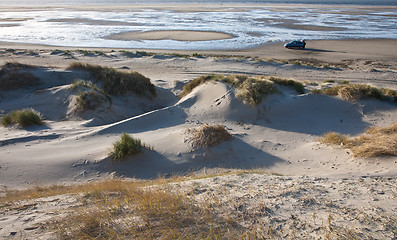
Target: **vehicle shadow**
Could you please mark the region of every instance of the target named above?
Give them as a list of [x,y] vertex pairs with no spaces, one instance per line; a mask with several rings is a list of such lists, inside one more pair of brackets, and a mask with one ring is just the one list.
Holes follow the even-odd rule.
[[302,49],[300,48],[292,48],[290,49],[297,50],[298,50],[306,52],[326,52],[330,53],[328,52],[341,53],[345,53],[347,52],[337,51],[323,49],[307,48]]

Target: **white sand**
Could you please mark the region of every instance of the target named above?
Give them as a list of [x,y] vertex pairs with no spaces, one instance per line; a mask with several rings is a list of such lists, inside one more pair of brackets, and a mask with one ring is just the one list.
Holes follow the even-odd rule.
[[[308,42],[308,50],[288,50],[277,44],[254,49],[231,52],[202,52],[203,57],[178,57],[159,51],[153,56],[134,56],[104,49],[106,57],[93,52],[87,55],[73,50],[72,57],[61,52],[52,52],[53,47],[9,44],[1,44],[0,62],[15,61],[46,67],[31,71],[41,80],[41,85],[28,90],[0,90],[0,115],[15,109],[31,107],[42,113],[45,118],[45,125],[26,129],[0,127],[0,186],[2,190],[43,184],[66,184],[96,180],[111,176],[146,178],[189,172],[205,174],[231,169],[261,169],[267,172],[288,175],[283,177],[251,174],[227,176],[188,182],[174,187],[182,191],[197,189],[192,197],[206,200],[212,192],[222,196],[221,203],[236,203],[237,208],[228,205],[218,206],[219,211],[230,212],[243,226],[253,224],[251,218],[241,218],[243,211],[254,213],[259,210],[257,201],[264,203],[269,214],[262,218],[263,226],[270,225],[292,230],[306,225],[298,237],[325,235],[318,230],[331,214],[334,226],[340,226],[381,239],[394,239],[386,225],[379,226],[375,220],[360,222],[356,219],[381,219],[383,223],[395,220],[396,196],[397,157],[363,159],[353,157],[351,151],[338,147],[326,146],[317,142],[317,138],[325,132],[334,131],[355,136],[361,134],[370,126],[387,126],[397,122],[397,108],[395,103],[366,100],[347,102],[333,97],[310,94],[298,94],[289,88],[280,88],[280,93],[269,96],[256,108],[245,105],[237,99],[231,87],[223,83],[207,83],[196,88],[184,98],[177,99],[183,84],[203,74],[228,74],[271,75],[316,83],[323,87],[331,85],[323,80],[348,80],[353,83],[369,83],[379,87],[397,88],[397,55],[394,40],[348,40],[344,41],[320,41]],[[64,70],[70,63],[77,60],[110,67],[136,70],[149,77],[157,88],[157,97],[151,100],[134,96],[112,97],[112,104],[104,102],[97,110],[78,115],[74,110],[73,99],[76,92],[69,89],[69,85],[75,78],[88,78],[83,72]],[[12,207],[0,215],[0,237],[25,237],[51,239],[51,233],[43,233],[38,226],[56,215],[62,217],[62,210],[71,209],[80,204],[76,197],[68,195],[18,203],[24,211]],[[209,149],[193,149],[187,141],[186,129],[199,126],[205,123],[223,124],[233,136],[233,140]],[[121,163],[114,163],[108,158],[109,149],[123,131],[139,138],[154,149]],[[331,69],[261,61],[256,58],[325,60],[332,63],[345,63],[347,68]],[[221,54],[235,55],[238,57],[215,57]]]

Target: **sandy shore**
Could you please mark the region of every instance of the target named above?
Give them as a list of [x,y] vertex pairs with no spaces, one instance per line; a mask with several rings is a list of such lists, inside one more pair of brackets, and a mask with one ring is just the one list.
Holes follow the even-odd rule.
[[129,41],[134,40],[166,40],[189,41],[200,41],[217,40],[233,38],[233,36],[229,34],[217,32],[199,31],[173,31],[159,31],[137,32],[128,32],[116,34],[111,35],[106,37],[108,39]]
[[[138,51],[144,51],[156,53],[172,53],[187,54],[196,53],[214,55],[231,55],[252,57],[282,59],[305,58],[319,59],[329,62],[341,62],[345,60],[384,60],[393,67],[397,59],[397,50],[394,46],[397,44],[397,40],[383,39],[350,39],[346,40],[317,40],[313,41],[307,40],[307,48],[304,50],[290,50],[283,48],[283,43],[268,43],[251,49],[231,50],[205,51],[164,50],[142,49],[114,49],[115,50]],[[0,42],[1,49],[38,50],[52,50],[56,49],[65,50],[77,50],[80,48],[70,47],[52,46],[31,44],[27,44]],[[86,48],[93,51],[111,51],[112,49],[106,48]],[[41,59],[39,64],[46,63],[45,59]],[[157,36],[153,32],[154,38],[159,38],[162,36]],[[3,56],[2,61],[7,60]],[[64,62],[68,62],[66,58]],[[17,58],[18,56],[13,56]]]

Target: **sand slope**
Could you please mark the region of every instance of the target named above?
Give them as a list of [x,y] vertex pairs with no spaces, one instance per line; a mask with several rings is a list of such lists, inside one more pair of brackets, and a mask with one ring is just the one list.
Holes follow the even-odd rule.
[[[396,104],[374,100],[348,102],[332,97],[309,93],[300,95],[291,89],[279,86],[279,92],[265,98],[259,106],[253,107],[245,104],[235,96],[235,89],[224,83],[209,82],[196,88],[189,94],[175,103],[175,96],[165,101],[171,94],[167,91],[159,89],[157,99],[152,100],[135,96],[112,97],[112,104],[102,103],[100,108],[80,114],[72,114],[71,103],[76,91],[69,88],[72,79],[59,74],[71,75],[76,78],[75,73],[56,71],[61,80],[42,77],[55,69],[46,69],[38,74],[42,82],[40,90],[30,89],[10,91],[4,93],[1,104],[4,112],[14,109],[31,107],[43,114],[46,119],[45,125],[26,129],[4,128],[0,130],[1,144],[0,179],[3,186],[19,186],[27,184],[41,184],[55,182],[85,181],[112,174],[128,177],[151,178],[163,175],[189,172],[215,168],[232,168],[245,169],[262,168],[282,174],[310,175],[315,174],[350,174],[357,172],[388,174],[396,171],[395,160],[390,159],[383,161],[355,159],[348,150],[329,147],[320,144],[316,141],[317,137],[329,131],[335,131],[356,136],[372,125],[390,125],[397,117]],[[205,124],[223,124],[229,132],[233,134],[233,140],[208,149],[194,149],[187,140],[187,129]],[[153,148],[138,156],[121,163],[114,163],[108,156],[112,143],[124,132],[131,134]]]

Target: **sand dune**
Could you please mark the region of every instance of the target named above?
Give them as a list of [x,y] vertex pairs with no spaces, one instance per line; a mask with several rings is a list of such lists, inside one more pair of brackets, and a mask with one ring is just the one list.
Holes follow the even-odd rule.
[[[2,108],[4,112],[15,109],[32,108],[41,113],[46,120],[44,126],[29,128],[25,130],[16,128],[1,128],[2,149],[1,178],[2,186],[16,186],[57,182],[85,181],[100,178],[114,172],[118,175],[128,177],[151,178],[164,174],[183,173],[200,170],[204,168],[248,169],[261,168],[282,174],[306,175],[319,174],[351,174],[355,172],[386,174],[394,169],[392,160],[378,162],[374,164],[370,161],[353,158],[349,152],[343,149],[337,149],[319,144],[315,139],[330,130],[354,136],[360,134],[371,125],[391,125],[397,118],[397,111],[394,103],[372,100],[349,102],[333,97],[310,93],[300,94],[287,87],[278,86],[278,92],[268,96],[256,107],[245,104],[236,97],[236,90],[228,84],[220,82],[209,82],[201,85],[177,102],[175,96],[165,101],[170,96],[168,91],[158,91],[158,97],[152,100],[146,97],[130,96],[112,96],[110,100],[100,100],[98,108],[80,113],[74,109],[74,100],[79,90],[70,88],[74,78],[90,78],[86,73],[45,68],[31,71],[41,79],[41,85],[32,88],[3,92]],[[206,124],[222,124],[234,136],[233,140],[209,149],[194,149],[187,141],[187,129]],[[122,163],[114,163],[108,156],[112,143],[124,132],[139,138],[154,149]]]
[[[389,126],[396,123],[397,109],[395,102],[366,99],[347,101],[335,96],[319,95],[309,91],[313,89],[324,89],[343,84],[341,80],[348,80],[352,83],[370,83],[377,87],[396,88],[397,70],[393,53],[365,49],[372,52],[363,58],[356,48],[346,49],[345,43],[355,43],[344,40],[339,47],[317,47],[324,50],[293,51],[263,47],[262,51],[234,52],[227,56],[212,55],[220,53],[204,52],[201,56],[183,52],[172,54],[161,52],[143,54],[123,51],[96,50],[78,51],[74,49],[51,50],[47,49],[10,50],[8,45],[0,52],[2,63],[10,60],[42,66],[23,70],[37,77],[38,84],[20,89],[0,89],[0,117],[15,109],[33,108],[44,116],[44,125],[25,128],[0,127],[0,197],[4,196],[7,189],[50,184],[75,184],[116,177],[146,179],[189,173],[203,176],[235,169],[252,170],[274,174],[234,174],[174,184],[165,187],[188,194],[194,200],[214,204],[216,211],[230,214],[240,226],[249,228],[253,221],[262,221],[263,225],[293,231],[298,225],[307,227],[298,236],[324,236],[331,227],[357,233],[361,236],[371,236],[394,239],[391,235],[395,228],[385,227],[381,229],[376,221],[355,222],[358,218],[379,219],[385,224],[395,218],[396,156],[376,157],[366,159],[354,157],[352,151],[341,146],[329,146],[319,143],[318,138],[329,130],[358,137],[370,126]],[[94,108],[80,111],[76,100],[80,93],[88,90],[83,86],[72,87],[75,79],[94,80],[87,72],[67,69],[68,65],[76,60],[112,67],[122,71],[137,70],[150,78],[156,89],[156,97],[150,98],[133,94],[99,97]],[[80,198],[73,195],[63,195],[54,197],[29,200],[2,206],[5,210],[0,221],[0,237],[14,236],[53,239],[53,234],[40,227],[55,216],[62,218],[68,210],[81,206]],[[202,74],[237,74],[275,76],[292,78],[305,84],[304,94],[297,93],[293,88],[275,84],[276,91],[268,95],[256,106],[245,104],[238,96],[238,90],[230,84],[220,81],[209,81],[198,86],[182,98],[178,97],[184,85]],[[192,147],[188,130],[207,124],[222,124],[232,136],[231,140],[209,148]],[[112,145],[124,132],[140,139],[148,146],[143,153],[120,162],[114,162],[109,155]],[[310,58],[315,65],[292,63],[303,56]],[[259,215],[258,201],[266,205],[265,215]],[[334,219],[328,228],[320,224],[332,215]],[[334,67],[320,66],[329,56],[329,64],[342,64]],[[243,210],[245,218],[240,219]]]

